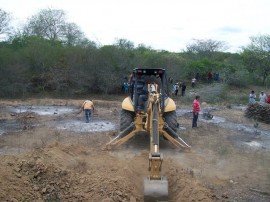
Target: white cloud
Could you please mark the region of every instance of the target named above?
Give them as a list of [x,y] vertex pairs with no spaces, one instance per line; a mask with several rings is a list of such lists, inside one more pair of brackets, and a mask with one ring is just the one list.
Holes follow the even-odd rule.
[[151,46],[155,49],[161,49],[178,52],[185,48],[186,44],[193,39],[209,39],[225,41],[231,46],[231,51],[237,51],[238,47],[247,45],[249,42],[249,37],[260,33],[265,34],[270,34],[270,27],[267,21],[270,17],[270,1],[265,0],[195,0],[113,0],[56,0],[0,0],[1,8],[12,13],[18,23],[25,23],[27,18],[35,14],[41,9],[49,8],[62,9],[67,13],[68,20],[77,24],[90,40],[97,40],[103,45],[112,44],[116,38],[124,38],[132,41],[136,44],[143,43]]

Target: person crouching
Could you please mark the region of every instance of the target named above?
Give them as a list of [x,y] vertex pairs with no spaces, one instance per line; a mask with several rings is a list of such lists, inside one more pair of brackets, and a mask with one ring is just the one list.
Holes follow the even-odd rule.
[[86,123],[89,123],[92,115],[92,112],[94,112],[94,105],[92,101],[90,100],[86,100],[82,105],[81,109],[85,112],[85,119]]

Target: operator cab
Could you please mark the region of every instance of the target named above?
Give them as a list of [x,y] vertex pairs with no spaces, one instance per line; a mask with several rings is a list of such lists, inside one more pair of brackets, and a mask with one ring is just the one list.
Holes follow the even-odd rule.
[[157,68],[159,69],[157,69],[135,68],[133,71],[131,81],[131,94],[130,96],[134,106],[135,111],[145,111],[147,107],[149,93],[160,93],[161,105],[162,111],[164,111],[164,107],[165,100],[167,97],[168,87],[165,69]]

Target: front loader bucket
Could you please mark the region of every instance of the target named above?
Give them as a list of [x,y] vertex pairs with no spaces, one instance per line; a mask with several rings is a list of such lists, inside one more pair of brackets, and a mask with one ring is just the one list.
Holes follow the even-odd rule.
[[161,179],[150,179],[150,177],[145,177],[144,180],[144,202],[151,202],[164,201],[168,201],[168,181],[166,177],[162,176]]

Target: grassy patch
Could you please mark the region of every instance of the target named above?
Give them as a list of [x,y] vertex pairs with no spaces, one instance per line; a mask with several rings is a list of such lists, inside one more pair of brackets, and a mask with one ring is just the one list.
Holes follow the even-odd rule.
[[189,86],[187,87],[185,96],[181,96],[181,91],[180,93],[177,97],[173,96],[172,95],[172,99],[176,101],[179,104],[186,104],[190,105],[194,99],[196,95],[200,95],[201,99],[199,100],[202,102],[206,102],[210,104],[215,104],[222,105],[227,104],[240,105],[244,105],[248,104],[248,100],[249,94],[251,90],[255,90],[258,100],[259,93],[262,89],[264,92],[268,92],[267,89],[262,88],[254,86],[250,87],[236,87],[232,86],[222,83],[214,83],[212,84],[200,84],[193,88]]
[[200,97],[201,102],[213,103],[222,102],[224,101],[224,98],[226,94],[227,86],[226,84],[218,83],[214,83],[216,84],[202,85],[198,85],[194,88],[189,87],[187,88],[185,96],[172,97],[176,100],[179,101],[184,104],[191,103],[194,99],[196,95],[199,95]]

